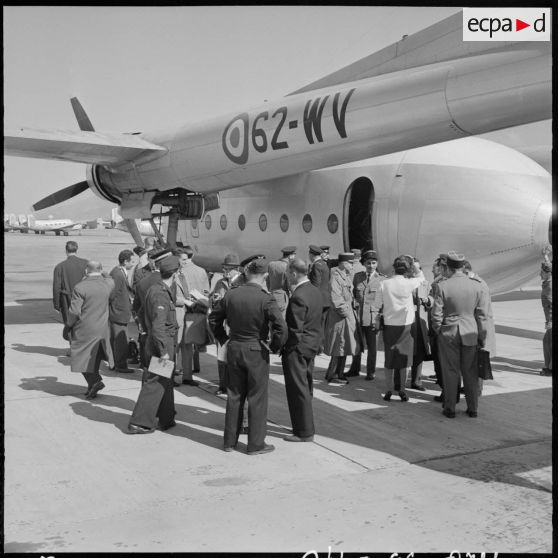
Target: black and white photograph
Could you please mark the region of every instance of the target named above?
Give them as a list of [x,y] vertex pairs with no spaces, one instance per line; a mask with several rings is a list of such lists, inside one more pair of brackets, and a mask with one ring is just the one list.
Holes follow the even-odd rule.
[[305,558],[384,555],[551,554],[555,543],[553,528],[552,217],[552,8],[509,7],[296,5],[178,6],[11,6],[3,6],[4,120],[4,551],[53,557],[66,553],[288,553]]

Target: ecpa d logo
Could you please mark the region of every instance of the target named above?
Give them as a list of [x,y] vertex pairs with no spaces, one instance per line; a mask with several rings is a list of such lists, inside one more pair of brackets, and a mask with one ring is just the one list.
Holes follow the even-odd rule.
[[513,8],[463,8],[463,41],[551,41],[551,8]]

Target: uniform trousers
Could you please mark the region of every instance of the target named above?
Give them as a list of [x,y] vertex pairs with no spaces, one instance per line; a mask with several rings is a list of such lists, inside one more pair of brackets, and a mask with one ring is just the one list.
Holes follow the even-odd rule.
[[90,373],[82,373],[82,374],[87,382],[88,388],[90,388],[96,383],[102,381],[102,378],[98,371]]
[[552,371],[552,328],[546,330],[543,339],[544,367]]
[[[366,340],[367,352],[367,357],[366,370],[367,374],[375,374],[376,370],[377,346],[377,333],[375,329],[370,326],[361,326],[361,330]],[[360,372],[361,364],[361,357],[362,353],[354,355],[349,371],[350,372]]]
[[164,428],[171,426],[174,421],[175,414],[173,383],[171,379],[147,372],[145,381],[143,382],[139,396],[130,419],[130,424],[140,426],[144,428],[153,429],[157,426],[156,421],[158,417],[160,426]]
[[344,370],[346,362],[346,356],[331,356],[330,362],[327,369],[325,379],[330,380],[334,378],[344,379]]
[[390,392],[393,391],[401,391],[405,392],[406,381],[407,375],[407,368],[391,369],[385,368],[385,379],[386,391]]
[[327,315],[329,310],[329,306],[327,307],[323,307],[322,309],[321,322],[321,336],[322,334],[320,345],[319,353],[322,353],[324,349],[325,331],[325,327]]
[[313,436],[315,432],[312,407],[313,383],[312,373],[314,357],[305,357],[295,350],[282,355],[282,363],[284,374],[287,399],[292,426],[292,431],[295,436],[304,437]]
[[455,412],[456,398],[461,377],[462,375],[468,410],[476,412],[478,407],[478,390],[477,347],[464,345],[458,332],[455,336],[445,335],[441,333],[438,336],[438,348],[442,370],[444,390],[443,388],[444,408]]
[[127,368],[128,346],[127,324],[118,323],[114,322],[110,322],[110,340],[114,358],[114,364],[116,369],[123,369]]
[[248,451],[256,451],[264,448],[267,426],[269,367],[269,352],[261,346],[258,340],[248,341],[235,341],[231,340],[228,345],[227,354],[228,383],[227,388],[227,402],[225,419],[224,442],[224,447],[232,447],[236,445],[242,427],[244,402],[248,400]]

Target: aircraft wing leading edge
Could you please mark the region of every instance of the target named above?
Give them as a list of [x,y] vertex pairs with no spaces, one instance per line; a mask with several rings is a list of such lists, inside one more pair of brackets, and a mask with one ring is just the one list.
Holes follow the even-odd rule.
[[6,133],[4,137],[4,151],[6,155],[59,160],[91,164],[115,164],[135,161],[148,155],[158,154],[164,155],[168,149],[144,140],[136,136],[116,133],[106,133],[75,131],[50,131],[24,128],[19,130]]

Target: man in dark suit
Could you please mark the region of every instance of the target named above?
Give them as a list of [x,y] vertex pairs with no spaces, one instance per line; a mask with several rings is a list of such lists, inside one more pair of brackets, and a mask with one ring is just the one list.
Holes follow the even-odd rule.
[[[176,318],[175,306],[171,289],[174,274],[179,267],[179,261],[177,257],[170,255],[159,262],[160,273],[155,274],[159,280],[148,289],[145,300],[144,317],[147,330],[146,361],[150,362],[152,355],[169,360],[174,360],[176,348],[176,336],[178,329]],[[173,379],[147,372],[128,426],[128,434],[145,434],[155,431],[157,417],[161,429],[166,430],[176,425],[174,418],[175,414],[173,384]]]
[[[227,351],[228,382],[224,437],[224,451],[231,451],[236,447],[242,424],[242,410],[246,397],[248,400],[248,444],[247,451],[249,455],[262,454],[275,450],[274,446],[265,443],[268,402],[269,352],[277,352],[287,339],[287,326],[272,295],[265,289],[265,279],[268,263],[263,257],[252,261],[246,268],[247,283],[228,291],[210,315],[209,322],[216,338],[221,345],[229,341]],[[224,326],[225,319],[230,327],[230,336],[226,332]],[[272,330],[269,347],[267,343],[270,325]]]
[[312,407],[313,381],[312,375],[314,358],[320,348],[321,334],[322,297],[318,288],[311,284],[307,276],[307,264],[301,258],[296,258],[290,262],[288,269],[288,276],[292,291],[291,297],[286,312],[286,321],[288,328],[288,337],[282,352],[282,363],[284,372],[286,392],[293,434],[285,437],[285,441],[300,442],[311,442],[315,432]]
[[444,386],[444,405],[443,414],[450,419],[455,417],[456,394],[458,390],[460,375],[462,375],[467,405],[467,414],[471,417],[477,417],[478,392],[477,347],[485,347],[487,331],[488,299],[479,279],[469,278],[463,271],[465,256],[448,251],[447,260],[449,277],[438,284],[431,312],[432,326],[437,336]]
[[309,245],[309,257],[311,264],[309,270],[308,277],[311,283],[321,291],[322,299],[322,316],[321,320],[322,334],[322,339],[320,347],[320,352],[322,352],[325,335],[325,321],[331,303],[329,287],[330,279],[330,270],[328,264],[324,258],[325,253],[324,250],[326,247],[321,247],[314,245]]
[[128,250],[122,250],[118,257],[119,265],[114,267],[111,271],[110,275],[114,281],[115,287],[111,294],[109,301],[109,316],[111,339],[111,345],[113,353],[115,366],[115,371],[121,373],[131,373],[135,371],[128,368],[127,364],[128,348],[128,338],[127,327],[132,315],[131,310],[131,290],[128,273],[134,266],[134,255],[132,251]]
[[63,335],[64,339],[69,340],[68,329],[68,310],[70,306],[72,292],[75,285],[83,279],[85,275],[87,264],[87,260],[77,257],[78,243],[74,241],[68,241],[65,246],[67,259],[55,266],[53,277],[53,304],[56,311],[60,312],[64,324]]

